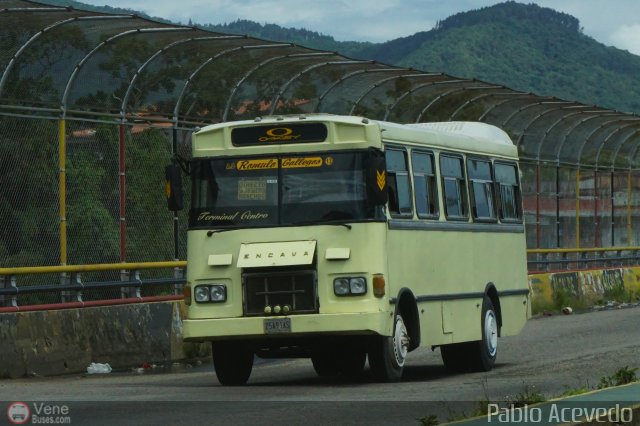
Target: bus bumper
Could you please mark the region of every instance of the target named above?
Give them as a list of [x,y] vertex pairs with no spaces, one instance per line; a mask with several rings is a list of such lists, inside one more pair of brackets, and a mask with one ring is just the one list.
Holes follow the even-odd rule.
[[267,317],[251,317],[208,319],[187,319],[183,321],[183,340],[191,341],[221,340],[231,338],[262,338],[299,337],[316,334],[376,334],[390,336],[392,332],[393,318],[393,312],[376,312],[370,313],[309,314],[288,316],[292,322],[290,332],[273,334],[265,333],[265,321],[276,318],[286,318],[273,316]]

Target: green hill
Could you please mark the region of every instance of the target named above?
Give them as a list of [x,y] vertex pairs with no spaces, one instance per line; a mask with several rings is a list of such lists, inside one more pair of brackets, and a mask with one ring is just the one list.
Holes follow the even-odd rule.
[[[612,47],[608,47],[583,34],[579,21],[575,17],[533,4],[523,4],[510,1],[492,6],[457,14],[439,22],[434,29],[382,43],[339,42],[332,37],[303,29],[285,28],[272,24],[262,25],[245,19],[222,25],[196,24],[201,28],[217,32],[248,35],[269,40],[290,42],[321,50],[336,51],[346,56],[359,59],[374,59],[384,63],[433,72],[443,72],[457,77],[472,78],[540,95],[547,95],[627,112],[640,113],[640,57]],[[137,13],[129,10],[90,6],[75,1],[48,0],[49,3],[114,13]]]

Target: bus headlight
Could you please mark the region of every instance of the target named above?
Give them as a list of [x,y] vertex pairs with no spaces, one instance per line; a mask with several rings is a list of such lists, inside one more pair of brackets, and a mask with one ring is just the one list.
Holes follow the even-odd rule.
[[226,286],[222,284],[218,284],[216,285],[212,285],[210,295],[211,293],[211,302],[222,302],[226,301]]
[[367,290],[366,278],[362,277],[343,277],[334,279],[333,283],[334,287],[334,292],[336,296],[347,296],[352,295],[356,296],[365,294]]
[[334,292],[337,296],[341,296],[348,295],[350,292],[349,279],[347,278],[336,278],[338,279],[334,279]]
[[194,293],[195,301],[201,303],[206,303],[208,302],[215,303],[226,302],[226,286],[223,284],[213,284],[211,285],[200,285],[195,288]]
[[366,279],[363,277],[357,277],[355,278],[351,278],[349,284],[350,284],[350,288],[351,294],[358,295],[365,294],[366,292]]
[[210,291],[208,286],[197,286],[195,289],[195,300],[200,303],[207,302],[210,300]]

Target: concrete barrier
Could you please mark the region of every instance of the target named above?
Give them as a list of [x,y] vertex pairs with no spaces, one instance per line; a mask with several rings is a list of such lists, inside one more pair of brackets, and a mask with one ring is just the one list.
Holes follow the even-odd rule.
[[14,378],[35,375],[45,376],[85,371],[91,362],[108,363],[114,368],[139,366],[143,363],[161,363],[183,360],[206,355],[210,345],[182,344],[182,320],[185,311],[182,302],[159,302],[89,308],[30,312],[0,313],[0,378]]
[[587,270],[533,274],[529,276],[529,285],[531,290],[532,302],[534,307],[548,308],[571,304],[575,307],[579,307],[596,304],[601,301],[623,297],[635,300],[640,294],[640,267],[599,269]]

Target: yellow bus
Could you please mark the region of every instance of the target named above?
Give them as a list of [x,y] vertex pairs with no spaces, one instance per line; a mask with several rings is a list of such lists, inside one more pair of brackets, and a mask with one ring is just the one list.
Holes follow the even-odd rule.
[[[183,331],[185,341],[211,341],[215,372],[222,385],[242,385],[249,379],[255,356],[266,358],[308,357],[319,376],[356,375],[363,371],[367,359],[373,375],[380,381],[400,381],[408,354],[419,347],[439,347],[446,369],[456,371],[489,371],[496,360],[498,337],[519,333],[530,314],[525,251],[525,240],[517,150],[505,132],[484,123],[458,122],[403,125],[350,116],[315,114],[261,118],[210,125],[193,134],[193,157],[189,166],[192,187],[187,249],[187,281],[184,294],[188,312]],[[176,164],[167,168],[169,205],[177,205],[170,187],[180,185]]]

